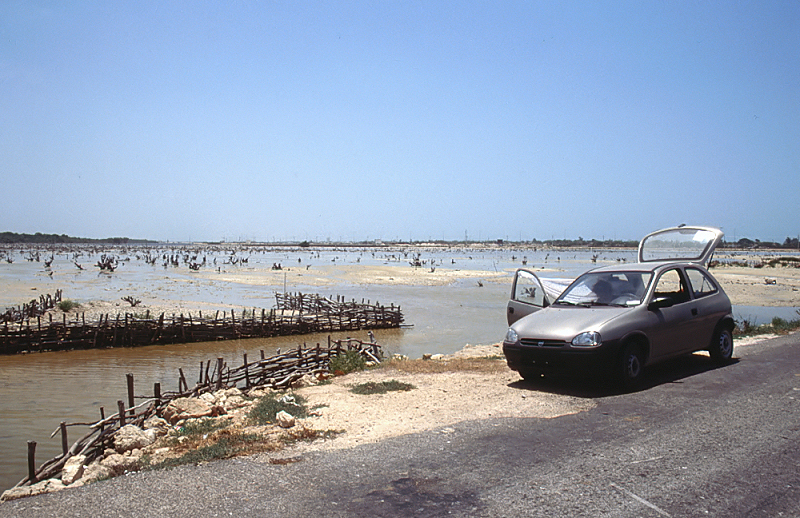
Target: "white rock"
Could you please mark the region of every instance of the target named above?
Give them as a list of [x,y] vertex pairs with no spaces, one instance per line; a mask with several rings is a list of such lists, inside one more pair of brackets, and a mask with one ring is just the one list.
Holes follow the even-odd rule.
[[214,395],[216,394],[208,393],[204,393],[199,396],[199,399],[208,403],[211,405],[217,404],[218,400],[218,398]]
[[83,476],[80,480],[85,484],[96,481],[97,480],[109,478],[114,475],[113,470],[101,464],[100,461],[96,461],[85,468]]
[[154,415],[150,417],[143,423],[143,427],[145,431],[154,430],[157,436],[161,436],[166,435],[170,429],[170,424],[166,420]]
[[235,387],[231,388],[221,390],[226,397],[240,396],[244,395],[243,394],[241,390]]
[[177,398],[169,403],[168,406],[164,409],[163,416],[169,423],[174,424],[183,419],[196,418],[210,416],[214,413],[214,409],[218,408],[207,402],[196,398]]
[[29,486],[23,486],[10,489],[4,492],[0,498],[0,502],[6,501],[53,492],[63,489],[66,487],[59,479],[48,479]]
[[116,453],[111,455],[110,455],[101,460],[100,464],[105,467],[109,469],[114,475],[119,475],[125,472],[125,458],[120,454]]
[[240,395],[233,395],[227,397],[222,405],[226,412],[228,412],[248,405],[250,403],[245,398]]
[[66,485],[70,485],[82,477],[84,472],[86,459],[86,455],[77,455],[68,459],[62,469],[61,476],[62,482]]
[[145,431],[134,425],[127,425],[118,430],[114,437],[114,444],[115,450],[119,453],[123,453],[135,449],[141,449],[153,443],[156,437],[154,431]]
[[283,428],[292,428],[295,424],[295,417],[285,411],[281,411],[276,414],[276,421],[279,426]]
[[137,471],[140,467],[140,456],[134,456],[129,454],[123,455],[117,454],[113,454],[101,460],[100,464],[105,467],[111,470],[115,476],[120,475],[128,471]]

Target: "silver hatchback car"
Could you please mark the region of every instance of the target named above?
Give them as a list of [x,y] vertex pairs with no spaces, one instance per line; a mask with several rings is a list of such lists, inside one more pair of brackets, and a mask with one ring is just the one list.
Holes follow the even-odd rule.
[[529,381],[549,372],[604,371],[619,379],[625,388],[633,388],[641,381],[644,367],[678,356],[701,350],[708,351],[713,361],[723,363],[732,359],[734,322],[730,300],[716,280],[705,267],[723,235],[718,228],[681,226],[651,233],[639,243],[638,263],[607,266],[591,270],[577,278],[562,291],[563,281],[539,278],[533,272],[523,269],[516,272],[507,311],[509,327],[503,345],[503,351],[509,367]]

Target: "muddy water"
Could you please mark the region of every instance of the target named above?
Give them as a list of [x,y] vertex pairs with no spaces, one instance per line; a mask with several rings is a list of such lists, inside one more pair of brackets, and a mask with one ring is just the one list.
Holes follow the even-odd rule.
[[[103,406],[108,414],[115,413],[116,401],[127,399],[126,373],[134,374],[136,395],[151,396],[154,382],[160,382],[164,391],[177,390],[178,369],[182,367],[190,384],[197,379],[201,362],[222,357],[232,366],[241,363],[243,353],[255,359],[263,349],[267,355],[302,344],[326,343],[328,334],[280,338],[8,356],[0,356],[0,489],[11,487],[26,475],[27,440],[37,441],[37,464],[60,453],[60,437],[48,438],[61,422],[88,422],[98,419]],[[248,257],[247,264],[230,265],[231,251],[201,251],[208,264],[200,272],[215,272],[219,276],[191,273],[186,265],[162,267],[163,257],[173,252],[165,248],[156,253],[162,258],[153,266],[140,259],[149,250],[118,250],[70,252],[56,255],[50,269],[44,268],[41,262],[27,261],[23,251],[13,250],[14,263],[0,262],[0,310],[62,288],[65,297],[83,303],[93,300],[119,301],[120,297],[133,294],[147,305],[159,300],[188,304],[229,305],[263,308],[273,307],[275,291],[283,291],[286,277],[272,274],[267,281],[254,282],[252,276],[263,276],[274,262],[297,269],[313,264],[379,265],[390,264],[407,267],[409,257],[397,249],[378,252],[360,250],[235,252],[240,257]],[[476,270],[497,274],[480,287],[474,277],[436,286],[371,284],[366,282],[333,280],[322,285],[303,284],[295,277],[286,290],[400,304],[409,327],[397,330],[379,330],[374,333],[386,352],[418,357],[425,353],[451,353],[468,344],[497,343],[506,330],[505,309],[512,273],[526,256],[529,267],[551,277],[572,277],[592,266],[591,252],[480,250],[423,251],[422,260],[434,261],[437,268]],[[101,273],[93,265],[102,253],[112,253],[125,260],[113,274]],[[635,251],[615,251],[602,254],[600,263],[635,259]],[[86,428],[70,428],[70,445]],[[759,308],[748,308],[747,318],[758,320]],[[224,280],[226,272],[239,275],[238,280]],[[769,320],[777,308],[768,308],[763,317]],[[367,339],[366,332],[352,332],[351,336]],[[79,271],[73,261],[85,266]]]

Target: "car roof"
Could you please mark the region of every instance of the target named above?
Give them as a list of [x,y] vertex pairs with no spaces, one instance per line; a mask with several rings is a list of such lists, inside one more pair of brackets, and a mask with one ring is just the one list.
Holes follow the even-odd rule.
[[682,260],[678,261],[673,260],[653,261],[634,263],[623,263],[599,267],[585,273],[608,272],[653,272],[663,267],[672,266],[681,266],[685,267],[689,266],[693,267],[702,266],[695,262]]

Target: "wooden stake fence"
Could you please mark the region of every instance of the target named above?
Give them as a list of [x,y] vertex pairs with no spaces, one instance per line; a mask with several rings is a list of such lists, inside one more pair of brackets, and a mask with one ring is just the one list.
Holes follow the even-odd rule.
[[[214,369],[209,373],[212,360],[201,362],[200,376],[196,384],[190,389],[187,385],[183,369],[179,369],[178,392],[161,392],[161,383],[154,383],[153,396],[134,396],[134,374],[126,374],[128,404],[127,408],[124,400],[117,400],[118,413],[105,417],[104,407],[100,407],[100,420],[89,423],[61,423],[51,434],[51,438],[61,433],[62,453],[35,468],[35,441],[28,441],[28,475],[15,486],[31,485],[35,482],[59,476],[68,459],[77,455],[87,455],[87,464],[102,455],[107,447],[112,447],[115,435],[126,423],[141,427],[148,418],[161,415],[172,400],[183,397],[197,397],[204,393],[236,387],[246,391],[262,388],[285,389],[307,374],[328,373],[331,358],[349,351],[356,351],[370,361],[379,363],[383,352],[378,344],[350,338],[332,341],[329,335],[327,345],[308,348],[301,344],[295,349],[266,358],[262,349],[259,361],[248,362],[246,353],[241,367],[229,368],[221,357],[214,360]],[[89,430],[68,448],[67,428],[73,426],[88,426]],[[142,400],[138,405],[134,405],[134,399]]]
[[54,308],[62,299],[62,291],[57,289],[54,295],[47,294],[40,296],[38,300],[34,299],[28,303],[15,308],[7,308],[5,312],[0,315],[0,321],[7,322],[21,322],[27,319],[39,317],[43,315],[49,310]]
[[366,303],[348,302],[324,298],[317,295],[291,294],[277,294],[277,307],[269,310],[244,310],[238,317],[233,310],[229,313],[217,311],[213,318],[189,314],[172,315],[171,319],[162,314],[156,318],[147,313],[143,316],[127,313],[110,318],[108,314],[101,315],[98,321],[86,323],[85,316],[68,321],[65,315],[60,323],[49,315],[45,323],[39,315],[34,322],[30,318],[22,322],[5,322],[0,329],[0,354],[61,350],[137,346],[280,336],[321,332],[332,332],[400,327],[404,319],[400,307]]

